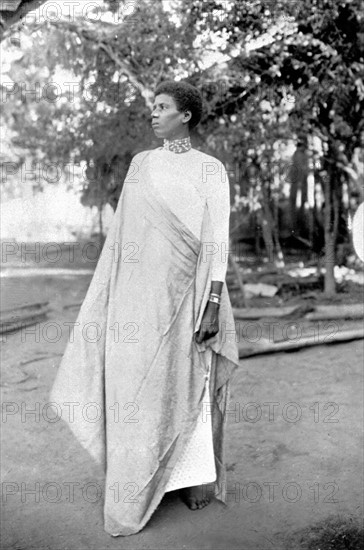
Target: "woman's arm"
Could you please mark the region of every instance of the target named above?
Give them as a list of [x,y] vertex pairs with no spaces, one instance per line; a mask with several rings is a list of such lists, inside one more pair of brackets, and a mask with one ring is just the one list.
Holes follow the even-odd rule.
[[212,281],[211,284],[211,288],[210,293],[217,294],[220,296],[222,291],[223,283],[222,281]]
[[[228,259],[229,231],[230,205],[230,198],[229,181],[225,169],[221,163],[219,163],[220,170],[214,176],[212,180],[207,182],[209,184],[208,195],[208,204],[213,231],[214,236],[215,252],[212,257],[212,279],[210,293],[221,297],[222,289],[226,274]],[[200,328],[196,336],[196,342],[200,343],[213,337],[219,332],[219,307],[218,298],[213,301],[208,301],[203,315]]]
[[214,252],[212,256],[212,269],[211,278],[213,282],[221,282],[225,281],[228,263],[229,241],[230,200],[230,191],[228,175],[222,163],[218,161],[218,169],[216,173],[207,177],[207,201],[212,227],[214,246]]

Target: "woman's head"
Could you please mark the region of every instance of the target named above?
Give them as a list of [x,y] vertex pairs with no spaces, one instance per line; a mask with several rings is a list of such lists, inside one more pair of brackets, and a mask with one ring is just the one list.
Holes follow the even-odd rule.
[[158,137],[164,137],[171,139],[188,135],[189,131],[197,125],[201,118],[203,106],[202,97],[199,91],[193,86],[185,82],[165,81],[156,88],[154,95],[155,97],[152,116],[153,120],[153,127],[155,132]]

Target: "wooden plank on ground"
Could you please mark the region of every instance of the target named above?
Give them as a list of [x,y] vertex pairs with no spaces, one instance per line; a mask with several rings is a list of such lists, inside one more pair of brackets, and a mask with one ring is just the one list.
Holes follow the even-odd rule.
[[268,317],[275,318],[300,317],[309,321],[345,319],[360,319],[364,318],[364,304],[322,305],[312,306],[303,303],[302,305],[298,304],[290,306],[258,308],[233,308],[233,314],[236,319],[254,320]]
[[342,319],[360,319],[364,318],[364,304],[345,304],[343,305],[318,305],[315,307],[315,311],[307,313],[305,316],[305,319],[312,320],[319,320]]
[[281,318],[289,316],[299,310],[300,305],[295,305],[291,306],[274,307],[258,308],[233,308],[233,314],[235,318],[240,319],[244,319],[249,320],[258,319],[262,318],[269,317]]
[[257,355],[268,354],[284,351],[291,351],[316,345],[321,345],[337,343],[360,339],[364,339],[364,327],[359,328],[346,331],[341,331],[334,335],[324,335],[320,337],[316,335],[301,337],[293,342],[293,340],[261,345],[261,346],[258,345],[254,347],[239,346],[239,358],[244,358]]
[[21,305],[14,306],[3,309],[1,309],[0,314],[1,318],[3,318],[3,314],[12,313],[17,314],[15,313],[19,310],[25,310],[29,309],[34,310],[41,308],[43,308],[49,304],[48,300],[43,302],[37,302]]
[[50,302],[38,302],[36,303],[23,305],[5,309],[0,312],[0,334],[10,333],[45,320],[50,309],[48,306]]

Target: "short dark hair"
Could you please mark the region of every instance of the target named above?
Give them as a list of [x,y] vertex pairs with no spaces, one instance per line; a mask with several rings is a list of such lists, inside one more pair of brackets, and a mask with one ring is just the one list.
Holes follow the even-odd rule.
[[154,97],[161,94],[166,94],[172,97],[177,105],[177,109],[182,112],[186,111],[191,111],[191,118],[189,122],[189,129],[191,129],[198,125],[201,119],[203,108],[203,103],[202,96],[198,89],[187,82],[181,81],[164,81],[158,85],[154,93]]

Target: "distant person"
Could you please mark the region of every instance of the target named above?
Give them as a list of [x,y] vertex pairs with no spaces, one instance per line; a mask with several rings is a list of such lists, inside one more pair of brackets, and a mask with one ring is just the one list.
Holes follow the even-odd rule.
[[[142,529],[157,507],[166,492],[179,489],[184,502],[193,510],[207,506],[212,488],[216,497],[225,502],[224,420],[228,399],[229,378],[238,361],[233,314],[225,281],[228,254],[230,205],[228,176],[220,161],[191,147],[190,132],[201,120],[202,100],[199,90],[187,83],[167,81],[156,88],[152,116],[152,126],[156,136],[164,139],[162,147],[137,154],[132,160],[111,226],[90,285],[62,360],[52,392],[51,399],[82,444],[106,470],[104,517],[105,530],[113,536],[134,534]],[[79,404],[73,407],[73,419],[69,418],[70,402]]]

